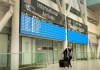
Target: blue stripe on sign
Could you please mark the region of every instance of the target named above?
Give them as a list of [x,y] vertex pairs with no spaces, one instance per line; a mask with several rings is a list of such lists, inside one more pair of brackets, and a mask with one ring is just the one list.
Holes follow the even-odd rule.
[[77,32],[70,30],[68,30],[68,41],[71,42],[84,44],[88,44],[88,35]]
[[38,36],[43,37],[54,39],[59,40],[66,40],[66,34],[65,33],[66,29],[63,27],[59,27],[61,26],[55,25],[53,24],[39,19],[35,17],[33,17],[23,14],[21,14],[21,20],[20,25],[21,29],[20,27],[20,33],[25,34]]

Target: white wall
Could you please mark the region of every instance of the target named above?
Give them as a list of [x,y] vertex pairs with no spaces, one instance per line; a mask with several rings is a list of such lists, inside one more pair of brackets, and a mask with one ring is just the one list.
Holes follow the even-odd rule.
[[96,35],[91,33],[88,34],[90,42],[93,43],[97,43],[98,42],[97,39]]
[[95,12],[87,8],[87,15],[93,19],[96,20],[96,17]]
[[89,22],[87,22],[88,27],[88,31],[96,34],[100,35],[100,31],[99,33],[100,30],[99,27]]

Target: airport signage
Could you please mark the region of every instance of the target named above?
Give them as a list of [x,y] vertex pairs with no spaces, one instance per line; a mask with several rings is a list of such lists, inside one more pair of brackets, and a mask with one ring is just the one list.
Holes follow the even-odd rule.
[[26,13],[32,12],[30,13],[34,12],[43,17],[49,20],[50,21],[51,21],[56,24],[64,26],[65,22],[65,16],[61,13],[51,8],[40,2],[36,0],[21,0],[21,12],[28,12]]
[[20,19],[21,17],[20,24],[20,32],[21,34],[30,35],[38,37],[46,38],[50,39],[63,41],[66,40],[66,29],[63,27],[61,27],[52,23],[44,21],[45,20],[38,19],[38,18],[34,16],[30,16],[26,14],[22,13],[21,12],[21,16]]
[[88,30],[86,25],[72,19],[68,17],[67,17],[66,21],[67,19],[67,24],[68,28],[71,27],[72,27],[72,29],[78,32],[86,34],[88,33]]
[[76,32],[72,30],[68,30],[68,42],[70,42],[82,44],[86,44],[87,46],[88,42],[88,35],[87,34],[83,34],[78,32]]

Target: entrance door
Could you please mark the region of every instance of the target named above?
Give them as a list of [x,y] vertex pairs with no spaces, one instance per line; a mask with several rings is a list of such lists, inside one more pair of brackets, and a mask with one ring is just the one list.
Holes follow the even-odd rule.
[[35,49],[35,40],[36,39],[32,38],[32,51],[31,49],[32,53],[32,63],[35,64],[35,54],[36,56]]
[[31,38],[23,37],[22,38],[22,62],[23,66],[25,64],[31,64],[32,63],[31,59],[32,61],[31,57],[32,58],[31,54],[32,56],[31,51]]
[[[8,35],[4,34],[0,34],[0,67],[7,67],[7,55],[6,52],[7,54],[8,44]],[[4,53],[6,54],[1,54]]]
[[59,44],[55,41],[54,43],[53,41],[53,51],[54,63],[57,63],[59,58],[58,57],[58,45],[56,44]]
[[59,41],[54,41],[53,44],[53,51],[54,55],[53,53],[54,59],[54,63],[58,63],[59,60],[63,59],[64,55],[63,57],[63,49],[62,42],[61,41],[57,42]]
[[47,52],[48,52],[47,56],[48,60],[48,64],[53,64],[54,62],[53,63],[54,59],[53,53],[54,55],[53,50],[53,42],[52,41],[48,41],[48,48]]
[[70,43],[72,44],[71,48],[73,49],[72,52],[72,54],[73,60],[77,60],[77,44],[75,43]]

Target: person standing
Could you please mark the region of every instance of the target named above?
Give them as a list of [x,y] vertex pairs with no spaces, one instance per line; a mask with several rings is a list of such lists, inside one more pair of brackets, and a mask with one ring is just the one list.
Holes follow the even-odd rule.
[[68,52],[67,54],[68,50],[67,48],[66,48],[63,53],[64,55],[64,60],[66,60],[67,62],[68,58],[67,59]]

